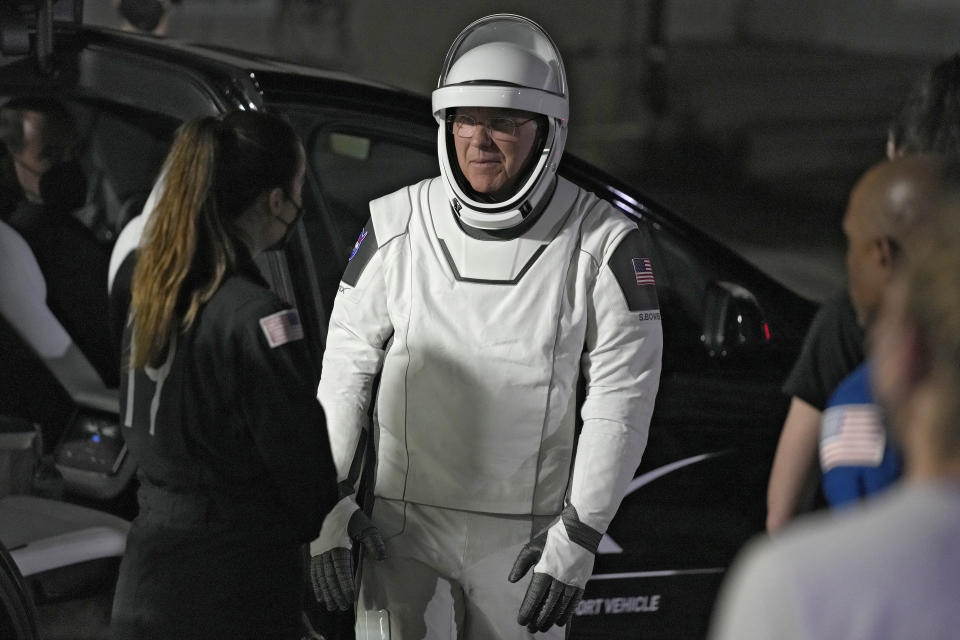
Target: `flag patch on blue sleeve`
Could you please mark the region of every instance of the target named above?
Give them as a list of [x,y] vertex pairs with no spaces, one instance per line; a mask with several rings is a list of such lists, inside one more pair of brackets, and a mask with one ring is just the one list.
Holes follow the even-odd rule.
[[829,406],[823,413],[819,451],[822,470],[826,472],[838,466],[856,466],[877,467],[882,461],[886,443],[886,435],[879,407],[871,404]]
[[260,319],[259,323],[270,347],[274,348],[293,341],[303,339],[304,335],[303,328],[296,308],[275,313]]

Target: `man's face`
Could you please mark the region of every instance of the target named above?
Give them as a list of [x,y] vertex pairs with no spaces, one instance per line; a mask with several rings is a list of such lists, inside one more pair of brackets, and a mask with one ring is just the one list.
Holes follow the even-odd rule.
[[881,246],[884,241],[870,220],[870,214],[866,209],[874,205],[864,193],[862,187],[853,191],[842,225],[847,244],[846,264],[849,292],[860,326],[867,326],[879,307],[885,287],[890,277],[890,265],[884,259]]
[[44,116],[35,112],[28,111],[23,115],[24,139],[24,146],[19,153],[12,154],[17,178],[25,194],[26,199],[31,202],[42,202],[39,190],[40,177],[52,166],[52,160],[41,156],[42,148],[42,130],[44,123]]
[[[508,197],[526,166],[532,152],[537,133],[536,114],[522,111],[494,108],[458,108],[456,114],[481,124],[473,128],[466,127],[458,134],[458,124],[453,124],[456,153],[461,171],[475,191],[497,198]],[[515,130],[511,133],[509,124],[506,120],[516,124]],[[493,119],[505,119],[498,122],[491,126]],[[464,135],[464,131],[473,135]]]

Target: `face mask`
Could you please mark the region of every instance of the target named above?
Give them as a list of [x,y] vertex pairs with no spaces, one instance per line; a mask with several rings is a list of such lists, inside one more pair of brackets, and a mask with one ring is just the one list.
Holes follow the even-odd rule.
[[280,216],[272,215],[285,225],[285,231],[283,236],[274,243],[266,248],[265,251],[280,251],[284,249],[292,236],[295,227],[304,214],[304,209],[302,205],[298,205],[291,197],[285,196],[289,201],[294,204],[297,209],[296,214],[290,223]]

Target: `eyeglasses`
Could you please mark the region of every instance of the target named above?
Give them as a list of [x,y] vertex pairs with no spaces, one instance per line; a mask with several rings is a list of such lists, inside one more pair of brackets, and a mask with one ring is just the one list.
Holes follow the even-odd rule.
[[516,141],[518,128],[537,118],[531,118],[519,121],[510,118],[500,117],[490,118],[484,122],[467,115],[456,114],[447,116],[446,120],[452,131],[457,137],[469,139],[473,137],[481,127],[486,128],[492,139],[500,141]]

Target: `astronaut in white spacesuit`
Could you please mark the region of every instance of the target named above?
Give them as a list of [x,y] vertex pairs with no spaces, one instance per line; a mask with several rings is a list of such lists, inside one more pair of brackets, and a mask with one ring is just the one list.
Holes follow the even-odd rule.
[[[604,201],[555,175],[567,134],[568,92],[562,60],[550,37],[535,23],[520,16],[499,14],[474,21],[453,42],[433,97],[441,175],[370,202],[371,218],[361,234],[342,279],[332,314],[318,395],[325,410],[343,498],[326,519],[320,536],[311,546],[311,573],[316,591],[330,609],[349,609],[355,595],[349,548],[354,540],[365,543],[357,606],[358,638],[452,637],[470,639],[561,637],[591,574],[597,547],[640,461],[659,384],[663,338],[648,239],[631,220]],[[370,518],[356,507],[356,456],[368,427],[376,444],[375,501]],[[577,386],[583,376],[582,432],[576,440]],[[377,398],[370,398],[378,373]]]

